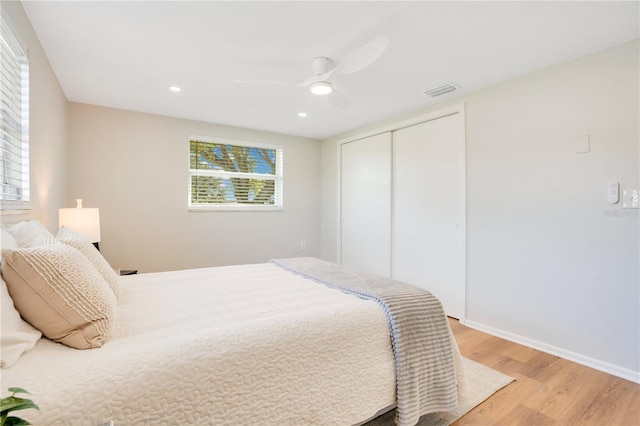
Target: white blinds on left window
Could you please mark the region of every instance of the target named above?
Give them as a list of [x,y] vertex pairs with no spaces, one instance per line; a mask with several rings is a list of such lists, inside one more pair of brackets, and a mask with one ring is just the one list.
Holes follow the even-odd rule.
[[1,65],[0,84],[0,176],[2,188],[0,195],[3,208],[16,208],[27,207],[24,202],[29,201],[29,163],[28,134],[29,112],[28,102],[29,96],[29,78],[27,57],[12,33],[6,22],[3,18],[1,23],[0,44]]

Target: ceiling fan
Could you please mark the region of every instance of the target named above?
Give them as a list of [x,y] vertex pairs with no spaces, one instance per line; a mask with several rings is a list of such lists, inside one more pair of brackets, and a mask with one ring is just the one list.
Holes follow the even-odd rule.
[[248,83],[269,84],[298,87],[308,87],[311,93],[318,95],[332,95],[328,98],[337,106],[346,106],[350,103],[347,98],[335,90],[332,81],[333,76],[351,74],[360,71],[374,63],[385,51],[389,43],[388,38],[383,35],[379,35],[350,53],[343,60],[337,64],[329,58],[323,57],[316,57],[312,59],[310,64],[313,74],[312,76],[304,80],[296,82],[286,81],[252,80],[232,80],[237,83]]

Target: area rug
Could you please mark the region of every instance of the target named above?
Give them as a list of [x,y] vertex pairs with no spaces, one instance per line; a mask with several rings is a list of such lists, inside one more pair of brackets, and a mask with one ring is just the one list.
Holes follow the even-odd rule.
[[[502,388],[511,383],[514,379],[504,374],[469,359],[463,358],[465,368],[469,385],[469,390],[468,394],[457,409],[452,411],[440,413],[435,413],[422,416],[416,426],[447,426],[454,422],[458,419]],[[390,426],[394,425],[395,413],[395,409],[379,417],[364,424],[363,426]]]

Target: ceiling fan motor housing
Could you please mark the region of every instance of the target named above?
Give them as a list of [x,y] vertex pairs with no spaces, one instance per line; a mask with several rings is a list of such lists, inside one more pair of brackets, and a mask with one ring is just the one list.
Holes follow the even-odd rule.
[[314,75],[321,75],[326,73],[333,69],[335,65],[331,59],[324,57],[317,57],[312,60],[310,64]]

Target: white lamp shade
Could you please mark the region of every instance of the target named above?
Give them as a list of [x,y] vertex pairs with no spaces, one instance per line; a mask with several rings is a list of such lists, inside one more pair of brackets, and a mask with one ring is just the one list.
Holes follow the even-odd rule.
[[100,227],[99,210],[98,208],[63,208],[59,210],[59,227],[63,226],[76,232],[85,237],[88,241],[93,243],[101,241]]

